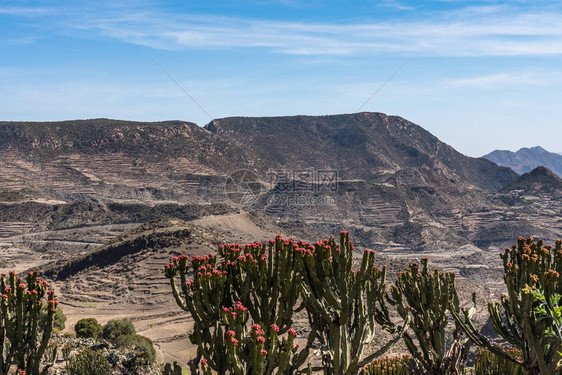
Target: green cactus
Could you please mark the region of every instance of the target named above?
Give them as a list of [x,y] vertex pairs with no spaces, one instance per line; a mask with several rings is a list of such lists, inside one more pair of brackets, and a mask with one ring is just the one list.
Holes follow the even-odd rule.
[[[300,295],[298,285],[295,281],[302,262],[303,256],[302,252],[298,251],[299,245],[292,239],[284,239],[278,235],[275,239],[268,242],[248,244],[243,247],[238,244],[219,246],[219,254],[223,260],[223,264],[227,271],[227,281],[233,293],[242,304],[247,307],[252,321],[264,327],[275,325],[279,328],[279,334],[283,335],[292,327],[294,311],[303,308],[296,306]],[[296,356],[292,356],[290,367],[286,369],[289,373],[303,365],[309,354],[309,350],[317,335],[317,331],[313,325],[308,336],[307,344]]]
[[462,330],[457,323],[452,331],[452,342],[448,344],[447,336],[452,329],[448,329],[450,317],[448,311],[452,309],[459,310],[459,302],[456,290],[454,273],[443,273],[436,269],[432,272],[429,271],[427,258],[423,258],[420,265],[416,263],[411,264],[406,272],[400,272],[396,285],[391,288],[391,295],[387,296],[387,301],[396,307],[398,313],[403,320],[411,316],[410,326],[416,339],[416,343],[409,332],[404,333],[404,339],[412,358],[409,364],[410,369],[415,373],[438,375],[452,374],[459,375],[463,373],[470,346],[470,342],[467,338],[462,336]]
[[166,363],[162,371],[162,375],[183,375],[184,373],[181,366],[176,362],[172,363],[174,364]]
[[[205,343],[209,348],[204,352],[212,356],[213,362],[219,359],[224,366],[216,373],[225,374],[250,374],[255,375],[288,374],[294,373],[296,369],[292,365],[294,356],[298,348],[294,342],[297,333],[289,328],[285,337],[279,337],[279,327],[274,324],[266,328],[254,323],[248,330],[249,313],[247,309],[238,301],[233,308],[224,307],[221,312],[220,325],[221,329],[213,331],[214,335],[212,341]],[[211,374],[211,361],[204,356],[199,363],[189,362],[191,374]]]
[[[474,375],[525,375],[526,373],[523,367],[493,353],[486,349],[478,348],[475,359],[474,370]],[[509,353],[515,358],[520,358],[521,356],[518,350],[511,348],[504,348],[504,350]]]
[[[247,325],[236,318],[232,310],[224,309],[223,314],[223,320],[226,324],[227,330],[224,338],[226,349],[225,354],[229,362],[229,373],[238,375],[247,374],[257,375],[286,374],[294,374],[297,369],[292,365],[294,356],[299,347],[294,343],[297,332],[290,328],[284,338],[280,336],[280,329],[275,323],[266,328],[254,323],[249,331]],[[244,307],[238,303],[236,311],[244,311]]]
[[498,334],[510,344],[521,352],[521,358],[517,358],[507,351],[494,345],[491,341],[477,330],[467,315],[466,309],[462,314],[453,314],[456,320],[467,334],[476,344],[485,348],[497,355],[516,364],[522,365],[529,375],[549,375],[558,373],[557,366],[562,357],[560,353],[562,349],[560,342],[553,342],[548,332],[552,322],[548,320],[537,317],[534,310],[537,304],[532,293],[527,292],[532,286],[543,290],[545,297],[548,301],[553,294],[562,294],[562,283],[559,276],[562,271],[562,241],[558,240],[554,249],[548,245],[544,245],[542,239],[535,242],[532,238],[526,239],[520,237],[517,244],[500,254],[504,264],[504,279],[507,289],[507,295],[503,296],[500,303],[489,303],[488,309],[494,328]]
[[50,343],[47,348],[43,357],[43,362],[47,364],[53,365],[56,361],[58,356],[58,345],[54,343]]
[[[276,326],[279,330],[278,335],[284,335],[289,331],[299,295],[298,285],[294,281],[303,255],[293,250],[297,247],[293,240],[283,240],[279,235],[275,240],[265,243],[249,244],[243,247],[238,244],[219,246],[220,263],[218,265],[217,256],[210,254],[205,257],[193,257],[190,264],[188,256],[174,257],[171,263],[166,266],[166,275],[169,279],[176,302],[183,309],[190,312],[194,319],[194,331],[190,336],[190,341],[198,347],[197,357],[188,364],[192,370],[199,368],[199,362],[204,358],[208,367],[221,374],[234,366],[225,354],[227,348],[224,344],[224,334],[227,330],[227,323],[221,320],[224,308],[236,308],[236,301],[247,310],[242,315],[252,319],[253,323],[266,327]],[[280,373],[292,373],[302,365],[308,356],[308,351],[315,337],[314,331],[309,337],[309,343],[296,355],[292,352],[284,360],[291,360],[275,370]],[[278,361],[274,350],[267,357],[263,374],[270,373]],[[193,274],[193,279],[188,281],[188,274]],[[249,361],[246,357],[239,359],[244,362]]]
[[294,280],[300,264],[299,254],[294,251],[295,244],[293,240],[284,240],[278,235],[275,240],[270,240],[268,244],[264,243],[258,243],[248,244],[243,247],[238,244],[219,246],[219,254],[224,261],[227,271],[228,282],[237,299],[248,308],[250,315],[255,322],[259,322],[265,326],[276,324],[279,328],[281,334],[286,333],[293,323],[292,319],[294,310],[299,296],[298,287]]
[[[0,307],[0,374],[7,374],[13,362],[18,369],[30,375],[37,375],[46,373],[51,364],[46,363],[41,370],[41,362],[47,350],[52,330],[54,316],[58,302],[53,291],[48,289],[47,283],[39,278],[37,272],[28,272],[25,285],[22,279],[16,277],[16,273],[12,271],[7,279],[3,273],[0,279],[0,292],[1,296]],[[46,318],[41,319],[41,309],[47,309]]]
[[412,357],[408,355],[404,355],[402,356],[388,357],[375,360],[362,368],[360,374],[363,375],[410,375],[411,371],[407,367],[408,363]]
[[[193,344],[198,345],[197,357],[188,363],[192,372],[206,371],[207,367],[218,373],[293,374],[302,369],[312,346],[318,339],[327,349],[323,358],[328,373],[357,374],[360,368],[382,353],[398,340],[407,325],[397,326],[391,323],[388,312],[383,302],[386,269],[380,270],[375,267],[373,251],[365,251],[360,271],[352,271],[353,247],[347,232],[341,232],[341,249],[333,239],[312,245],[301,241],[285,240],[279,236],[267,243],[256,243],[243,246],[236,244],[219,247],[220,263],[213,254],[203,257],[193,257],[190,263],[188,256],[174,257],[165,270],[178,305],[194,317],[194,330],[190,337]],[[306,343],[300,352],[292,346],[291,327],[294,312],[307,308],[311,328]],[[396,336],[378,351],[363,359],[364,346],[373,340],[376,320]],[[276,327],[275,335],[264,335],[265,344],[262,348],[245,326],[250,323],[257,324],[266,331],[271,327]],[[226,332],[235,332],[234,338],[241,344],[234,347],[229,340],[224,340]],[[229,311],[236,314],[236,322],[228,321],[224,314]],[[296,306],[300,295],[303,301],[302,306]],[[243,312],[236,310],[241,306],[245,307]],[[199,366],[204,359],[206,366]]]
[[[220,321],[222,306],[232,306],[232,294],[226,280],[226,271],[222,270],[222,266],[217,267],[217,255],[210,254],[203,257],[195,256],[189,262],[189,257],[184,255],[172,258],[172,262],[165,267],[165,275],[170,281],[173,295],[179,307],[190,313],[194,321],[193,333],[189,335],[190,341],[197,346],[197,357],[190,362],[190,368],[198,368],[201,358],[205,358],[211,368],[219,374],[225,373],[228,363],[226,359],[220,354],[224,352],[223,336],[224,331]],[[188,280],[188,274],[193,274],[193,280]]]
[[[381,354],[397,341],[407,325],[407,320],[402,327],[395,327],[390,321],[388,312],[384,304],[386,267],[380,270],[374,266],[374,251],[365,250],[359,270],[353,272],[352,267],[354,249],[348,232],[341,232],[339,246],[332,236],[329,240],[319,241],[314,245],[300,243],[298,249],[304,256],[299,285],[312,327],[316,327],[321,332],[319,339],[325,348],[323,355],[323,369],[325,374],[357,374],[360,368]],[[376,322],[397,335],[375,353],[363,358],[364,347],[374,339]]]
[[70,375],[109,375],[111,371],[110,365],[104,356],[99,352],[87,349],[80,353],[71,357],[65,368],[66,372]]

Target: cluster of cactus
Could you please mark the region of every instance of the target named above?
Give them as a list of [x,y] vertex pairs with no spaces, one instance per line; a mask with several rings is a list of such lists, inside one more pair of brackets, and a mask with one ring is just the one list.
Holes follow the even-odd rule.
[[[192,372],[207,368],[222,374],[231,371],[242,373],[251,366],[253,374],[293,374],[304,365],[316,340],[323,346],[324,373],[358,374],[360,368],[398,341],[406,326],[394,326],[384,305],[386,267],[381,270],[374,266],[374,251],[365,251],[360,269],[352,271],[353,249],[348,232],[341,232],[339,245],[333,238],[312,244],[278,237],[266,243],[255,243],[242,246],[236,244],[219,246],[220,261],[212,253],[205,257],[174,257],[165,269],[174,297],[181,308],[190,312],[194,320],[194,330],[189,339],[198,347],[196,358],[189,363]],[[304,347],[293,346],[293,314],[305,308],[307,312],[311,327]],[[395,334],[395,338],[377,352],[363,358],[364,347],[374,338],[376,321]],[[241,331],[251,324],[256,324],[268,331],[273,326],[275,330],[258,339],[265,339],[270,347],[262,348],[251,340],[253,333],[240,334],[226,326],[236,326]],[[239,320],[232,322],[225,320],[225,309],[237,309],[237,302],[247,310],[242,313],[233,310]],[[237,350],[222,337],[227,333],[236,332],[235,341],[244,343],[245,350]],[[246,317],[252,321],[247,323],[240,317]],[[199,366],[204,359],[204,367]],[[303,304],[297,305],[302,298]]]
[[[534,287],[543,291],[546,300],[562,293],[562,285],[559,278],[562,271],[562,242],[557,241],[555,249],[529,239],[519,239],[519,243],[502,254],[508,295],[500,302],[488,305],[495,331],[522,354],[516,356],[514,352],[496,346],[475,328],[471,321],[475,308],[475,295],[469,309],[460,309],[454,274],[429,269],[427,258],[399,275],[396,285],[386,290],[386,268],[379,269],[374,264],[374,252],[365,249],[358,270],[352,268],[354,249],[348,232],[342,232],[338,243],[333,237],[313,244],[279,237],[266,243],[220,245],[218,257],[211,254],[204,257],[174,257],[166,269],[174,297],[181,308],[190,312],[194,320],[194,330],[189,339],[197,346],[197,357],[189,363],[192,373],[273,374],[294,374],[305,371],[304,365],[314,344],[319,344],[323,368],[308,367],[308,371],[321,370],[326,374],[356,374],[368,368],[383,373],[447,374],[458,375],[465,373],[465,364],[471,343],[485,348],[494,355],[482,351],[480,368],[486,367],[486,360],[494,361],[490,366],[525,371],[528,375],[555,374],[561,357],[560,341],[553,341],[548,319],[536,315],[537,302],[529,291]],[[411,355],[406,367],[391,365],[392,361],[364,367],[377,358],[402,337]],[[305,309],[310,323],[306,343],[301,350],[294,344],[293,313]],[[377,324],[392,335],[385,345],[372,353],[363,352],[374,337]],[[401,320],[391,319],[387,306],[393,306]],[[169,373],[177,373],[180,367],[167,366]],[[381,370],[384,365],[389,365],[389,371]]]
[[[407,324],[397,327],[392,324],[383,300],[386,290],[386,266],[379,270],[374,264],[374,251],[364,250],[361,264],[358,270],[352,270],[354,247],[349,238],[349,232],[341,232],[339,245],[332,236],[329,240],[319,241],[314,245],[299,243],[297,251],[304,254],[302,269],[299,275],[299,285],[302,297],[310,317],[311,326],[319,332],[318,338],[323,346],[327,348],[323,354],[323,369],[325,374],[357,374],[360,368],[379,356],[398,340]],[[396,337],[381,349],[364,358],[364,347],[374,339],[376,322],[392,332],[397,332]]]
[[[223,328],[220,323],[221,307],[232,305],[231,293],[226,282],[226,271],[217,266],[217,256],[211,254],[203,257],[195,256],[190,260],[188,256],[173,257],[171,264],[166,265],[165,270],[166,277],[169,278],[175,300],[179,307],[190,313],[194,321],[194,330],[189,336],[191,342],[197,346],[197,357],[189,363],[191,368],[198,368],[200,359],[204,357],[214,371],[221,373],[226,370],[226,360],[220,353],[224,353],[222,340],[216,340],[223,335]],[[193,280],[188,280],[188,274],[193,274]]]
[[[519,365],[495,354],[486,349],[478,348],[475,359],[474,370],[474,375],[525,375],[526,373],[523,368]],[[520,358],[522,354],[517,350],[509,347],[502,349],[515,358]]]
[[[450,318],[449,310],[459,311],[459,301],[456,290],[454,272],[442,272],[437,269],[430,272],[427,258],[423,258],[420,265],[416,263],[411,264],[406,272],[401,272],[396,283],[387,299],[389,303],[395,306],[398,313],[403,320],[411,316],[410,327],[415,336],[415,342],[409,331],[404,334],[404,340],[412,358],[408,367],[415,373],[438,375],[446,374],[455,375],[463,374],[465,364],[470,348],[470,341],[462,335],[462,331],[457,323],[453,329],[448,329]],[[452,333],[452,340],[448,340],[448,334]]]
[[268,327],[255,323],[248,330],[247,319],[247,309],[239,302],[235,309],[224,308],[222,320],[225,324],[226,330],[224,339],[229,366],[229,373],[238,375],[245,374],[292,374],[298,369],[293,364],[293,358],[298,349],[298,345],[294,342],[297,335],[296,331],[290,328],[284,337],[280,338],[280,329],[276,324],[272,324]]
[[482,347],[505,359],[522,366],[529,375],[549,375],[559,373],[558,364],[562,358],[562,347],[559,341],[553,341],[549,334],[550,322],[536,315],[535,310],[537,303],[529,289],[534,287],[541,288],[547,301],[554,294],[562,294],[562,283],[559,276],[562,271],[562,241],[558,240],[554,249],[548,245],[544,245],[542,240],[535,241],[531,238],[526,239],[519,237],[517,245],[506,249],[501,255],[504,268],[504,279],[507,289],[507,295],[503,296],[500,303],[489,303],[488,309],[495,331],[506,341],[521,352],[521,357],[516,357],[511,353],[493,344],[489,338],[485,336],[474,327],[466,310],[461,314],[453,314],[456,320],[473,342]]
[[[186,256],[174,257],[171,263],[166,266],[166,275],[169,279],[176,302],[183,309],[190,312],[194,319],[194,330],[190,337],[191,342],[197,346],[197,357],[188,363],[193,373],[201,369],[204,373],[207,368],[220,373],[230,372],[235,373],[242,368],[249,366],[255,370],[257,362],[264,372],[251,372],[268,374],[275,368],[282,373],[293,373],[307,358],[308,345],[296,356],[297,347],[292,347],[292,319],[299,294],[294,281],[297,268],[292,242],[279,237],[267,243],[249,244],[243,247],[238,244],[228,245],[219,247],[219,254],[223,260],[219,263],[215,254],[202,257],[194,256],[191,260]],[[260,345],[250,345],[249,336],[244,330],[248,320],[263,327],[276,327],[276,333],[266,335],[268,345],[256,352],[251,349]],[[242,343],[243,350],[234,350],[231,341],[224,341],[224,335],[231,332],[238,332],[235,339]],[[285,336],[280,342],[277,336]],[[193,275],[192,279],[188,280],[189,273]],[[260,335],[259,341],[265,337]]]
[[[37,272],[29,272],[25,281],[17,276],[12,270],[8,277],[3,273],[0,278],[0,362],[0,374],[8,374],[13,363],[19,371],[24,371],[29,375],[39,375],[47,372],[52,363],[43,363],[43,369],[41,366],[44,358],[55,358],[57,354],[47,354],[46,350],[56,350],[56,348],[48,348],[50,338],[52,331],[53,319],[58,303],[53,290],[48,290],[48,284],[40,279]],[[42,320],[41,311],[46,309],[46,317]]]
[[411,374],[411,373],[407,366],[410,361],[412,357],[408,355],[403,355],[401,356],[387,357],[375,360],[361,369],[361,375],[407,375]]

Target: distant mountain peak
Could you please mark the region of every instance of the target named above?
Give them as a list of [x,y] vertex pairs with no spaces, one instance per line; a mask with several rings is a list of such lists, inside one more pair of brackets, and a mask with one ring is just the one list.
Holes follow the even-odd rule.
[[562,155],[551,152],[538,145],[527,148],[522,148],[515,152],[507,150],[495,150],[488,154],[483,156],[483,158],[490,160],[499,165],[509,167],[518,173],[521,174],[529,172],[539,166],[545,166],[559,176],[562,176]]

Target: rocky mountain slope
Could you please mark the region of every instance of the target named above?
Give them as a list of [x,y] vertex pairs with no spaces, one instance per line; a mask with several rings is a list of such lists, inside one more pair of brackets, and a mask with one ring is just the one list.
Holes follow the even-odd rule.
[[116,317],[131,317],[143,335],[155,340],[167,361],[185,361],[192,349],[185,338],[188,325],[171,298],[161,269],[171,255],[179,253],[198,255],[213,251],[218,242],[250,242],[270,239],[276,234],[312,241],[349,229],[357,247],[373,248],[394,273],[413,259],[427,255],[440,268],[458,272],[466,283],[484,285],[490,293],[500,293],[501,281],[497,251],[521,236],[543,237],[550,244],[562,234],[560,179],[544,168],[521,176],[486,159],[465,157],[417,125],[402,118],[378,113],[361,113],[351,115],[216,119],[203,128],[180,121],[144,123],[100,119],[49,123],[0,123],[0,271],[38,267],[54,280],[70,324],[82,317],[95,316],[103,322]]
[[397,116],[389,116],[379,113],[356,113],[358,114],[327,116],[304,116],[261,118],[250,118],[240,117],[214,120],[204,128],[233,142],[247,152],[253,162],[252,166],[258,170],[270,168],[309,169],[333,169],[338,171],[343,178],[370,178],[379,173],[393,173],[404,168],[417,168],[423,165],[454,174],[465,181],[486,190],[498,190],[517,177],[514,172],[483,159],[464,156],[419,126]]
[[[214,214],[228,214],[243,209],[262,225],[273,230],[312,239],[349,228],[363,245],[401,249],[448,248],[468,243],[503,245],[518,235],[540,235],[550,239],[558,236],[560,225],[544,225],[533,212],[522,215],[531,200],[514,202],[512,196],[503,189],[519,176],[510,169],[484,159],[466,157],[418,126],[402,118],[378,113],[359,113],[347,115],[216,119],[203,128],[191,123],[177,121],[142,123],[102,119],[44,123],[0,123],[0,243],[23,243],[30,249],[61,250],[79,253],[115,234],[114,229],[103,235],[103,226],[126,226],[166,217],[188,220]],[[553,200],[546,205],[559,210],[559,201]],[[74,232],[84,237],[79,241],[71,237]]]
[[557,175],[562,177],[562,155],[552,152],[550,152],[539,146],[528,148],[522,148],[515,152],[504,150],[496,150],[482,157],[494,162],[499,165],[509,167],[518,173],[521,174],[529,172],[539,166],[545,166],[557,174]]

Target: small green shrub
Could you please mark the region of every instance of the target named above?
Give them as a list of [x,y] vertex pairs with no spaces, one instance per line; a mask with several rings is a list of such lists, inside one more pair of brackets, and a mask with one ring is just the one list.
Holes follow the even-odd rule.
[[128,320],[113,319],[107,322],[107,323],[103,328],[103,332],[102,337],[108,340],[113,342],[119,337],[125,335],[135,335],[136,331],[134,325]]
[[404,355],[402,356],[388,357],[375,360],[364,367],[361,371],[361,375],[377,375],[381,374],[388,375],[408,375],[412,373],[407,369],[407,365],[412,357],[408,355]]
[[110,375],[111,368],[108,362],[101,353],[87,349],[80,353],[70,358],[65,368],[67,373],[70,375]]
[[[486,349],[478,348],[475,360],[474,373],[476,375],[526,375],[526,371],[522,367],[487,350]],[[503,349],[514,357],[517,358],[521,358],[521,352],[513,348]]]
[[134,334],[132,335],[122,335],[116,339],[116,346],[120,348],[126,348],[134,352],[133,365],[146,365],[150,364],[154,362],[156,358],[156,352],[153,345],[151,340],[141,335]]
[[103,330],[102,326],[98,322],[95,318],[85,318],[80,320],[76,323],[74,328],[76,333],[77,337],[97,339],[101,334]]
[[[65,329],[65,323],[67,319],[59,305],[57,307],[53,316],[53,330],[61,331]],[[48,311],[46,307],[41,310],[40,315],[40,319],[39,326],[43,329],[46,325],[48,321]]]

